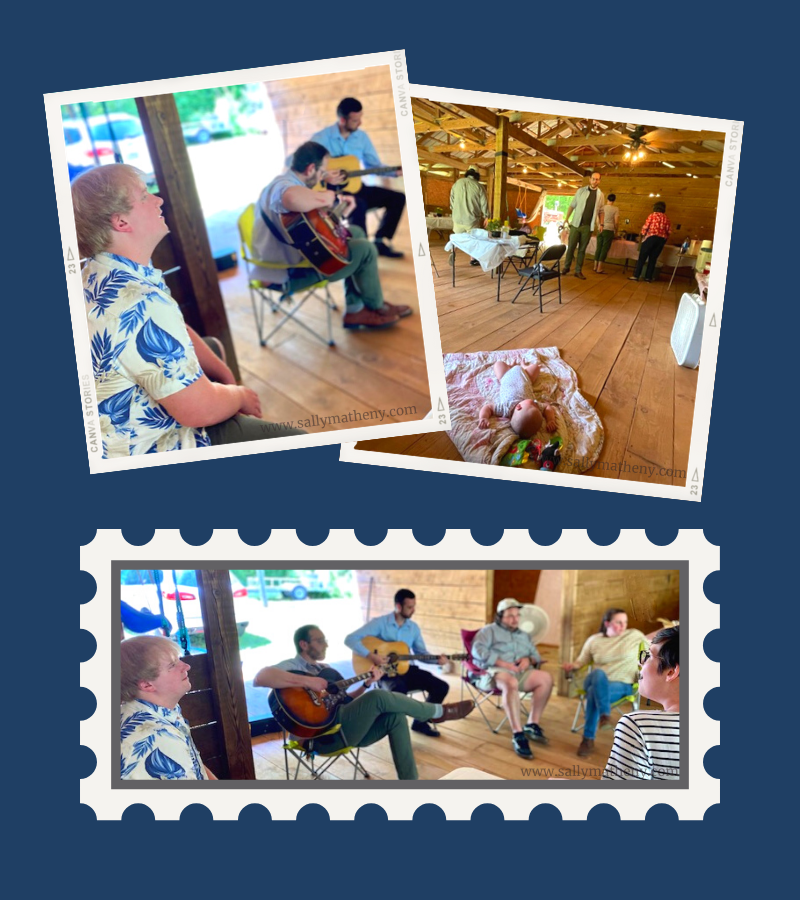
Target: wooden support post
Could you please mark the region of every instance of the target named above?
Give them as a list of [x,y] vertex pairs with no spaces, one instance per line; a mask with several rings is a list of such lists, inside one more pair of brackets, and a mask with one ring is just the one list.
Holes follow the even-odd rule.
[[209,681],[218,723],[221,728],[228,768],[228,777],[237,780],[255,780],[255,772],[238,640],[237,628],[229,572],[225,570],[199,570],[197,576],[208,662]]
[[[561,663],[572,662],[579,651],[573,655],[573,620],[577,587],[577,572],[573,570],[564,570],[562,582],[562,611],[561,634]],[[569,685],[565,672],[561,670],[558,687],[558,695],[567,697],[569,693]]]
[[507,196],[508,148],[508,118],[500,115],[497,123],[493,197],[492,208],[492,217],[498,219],[503,222],[507,216]]
[[168,279],[168,284],[188,323],[203,337],[218,337],[224,345],[228,364],[236,378],[240,377],[234,348],[218,280],[218,276],[191,167],[174,96],[170,94],[135,98],[158,184],[160,197],[164,200],[163,214],[171,233],[154,251],[154,264],[160,268],[180,266],[180,270]]

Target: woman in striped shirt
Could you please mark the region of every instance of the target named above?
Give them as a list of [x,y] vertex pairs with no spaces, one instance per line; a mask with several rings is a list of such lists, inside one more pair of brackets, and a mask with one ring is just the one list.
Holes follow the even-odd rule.
[[603,776],[603,780],[678,780],[680,772],[679,719],[680,666],[679,661],[679,629],[677,626],[660,630],[654,637],[649,651],[642,651],[639,684],[640,695],[661,704],[662,710],[639,710],[623,716],[616,726],[614,741]]

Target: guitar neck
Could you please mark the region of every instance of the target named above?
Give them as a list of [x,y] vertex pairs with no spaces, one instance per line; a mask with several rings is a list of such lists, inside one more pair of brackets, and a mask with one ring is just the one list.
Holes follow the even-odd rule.
[[360,177],[373,174],[378,174],[382,175],[397,171],[398,166],[384,166],[382,167],[375,167],[359,170],[343,170],[348,178]]
[[[329,691],[331,686],[333,686],[339,690],[345,689],[351,685],[367,679],[371,677],[371,671],[366,672],[366,673],[347,679],[340,680],[329,684]],[[382,667],[385,672],[387,667]]]

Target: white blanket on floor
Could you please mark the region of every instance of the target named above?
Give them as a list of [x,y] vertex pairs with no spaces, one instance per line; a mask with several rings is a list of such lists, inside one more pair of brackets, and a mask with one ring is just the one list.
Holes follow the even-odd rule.
[[[540,362],[541,371],[534,385],[534,392],[538,400],[549,403],[555,410],[557,429],[555,434],[562,438],[561,461],[556,471],[575,475],[587,470],[596,462],[603,445],[603,428],[597,413],[580,393],[575,372],[559,355],[556,347],[544,348],[445,354],[444,363],[452,426],[449,435],[465,461],[498,465],[520,437],[511,429],[508,419],[492,416],[489,429],[479,429],[479,411],[485,402],[497,403],[499,393],[499,383],[493,371],[494,362],[501,361],[510,364]],[[536,436],[545,446],[552,436],[544,426]],[[538,464],[528,462],[526,468],[538,468]]]

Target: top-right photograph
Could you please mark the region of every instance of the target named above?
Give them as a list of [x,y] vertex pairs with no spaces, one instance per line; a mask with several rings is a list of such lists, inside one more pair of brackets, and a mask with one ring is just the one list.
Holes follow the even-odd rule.
[[[620,121],[614,110],[597,110],[595,116],[544,110],[539,112],[420,97],[412,99],[417,148],[453,430],[429,435],[360,442],[356,450],[451,461],[440,470],[459,471],[457,461],[496,467],[495,477],[510,477],[501,469],[517,469],[520,480],[527,480],[525,470],[641,483],[642,489],[609,484],[604,489],[672,496],[673,491],[647,491],[645,485],[685,488],[673,495],[700,496],[717,339],[722,290],[709,302],[709,284],[724,286],[733,204],[731,189],[728,215],[718,217],[721,184],[736,185],[727,173],[729,124],[715,119],[694,130],[657,124],[658,114],[639,113],[643,121]],[[706,374],[707,411],[696,418],[698,379]],[[724,247],[714,248],[724,218]]]

